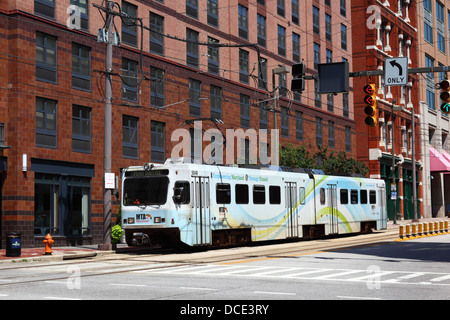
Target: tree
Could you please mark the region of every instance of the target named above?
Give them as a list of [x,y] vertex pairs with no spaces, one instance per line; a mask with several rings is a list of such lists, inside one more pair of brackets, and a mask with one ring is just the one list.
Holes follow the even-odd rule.
[[280,165],[285,166],[289,166],[293,168],[311,168],[322,169],[324,173],[330,175],[337,174],[342,175],[359,174],[366,176],[369,170],[365,163],[358,161],[353,158],[347,158],[347,154],[343,151],[339,152],[336,157],[334,151],[328,152],[328,148],[320,146],[318,146],[318,151],[311,157],[309,152],[304,144],[298,146],[294,146],[291,144],[287,144],[280,149]]
[[280,162],[280,166],[288,166],[292,168],[314,168],[314,161],[309,152],[306,148],[304,144],[297,146],[293,146],[292,144],[288,144],[281,147],[279,152]]

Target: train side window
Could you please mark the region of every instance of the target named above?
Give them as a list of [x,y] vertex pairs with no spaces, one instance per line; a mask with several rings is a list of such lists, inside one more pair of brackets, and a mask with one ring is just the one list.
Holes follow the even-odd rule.
[[188,181],[176,181],[173,190],[174,193],[173,198],[174,203],[179,204],[189,204],[190,202],[190,186]]
[[352,189],[350,193],[350,196],[351,204],[358,204],[358,191],[353,189]]
[[348,204],[348,190],[346,189],[340,189],[340,203],[343,204]]
[[305,204],[305,189],[304,187],[300,187],[299,190],[299,199],[301,204]]
[[368,199],[367,190],[362,190],[364,189],[360,190],[360,198],[361,204],[366,204],[368,203]]
[[281,202],[281,187],[279,186],[269,186],[269,203],[272,204],[280,204]]
[[326,200],[325,195],[325,190],[326,189],[322,188],[320,190],[320,203],[321,205],[325,205]]
[[369,197],[370,204],[376,204],[376,191],[374,190],[370,190]]
[[249,196],[248,185],[240,184],[236,184],[235,187],[235,194],[236,204],[248,204],[249,202]]
[[231,193],[230,184],[225,184],[219,183],[217,184],[216,185],[216,200],[217,204],[230,204],[231,200]]
[[265,204],[265,186],[261,185],[254,185],[253,188],[253,203],[256,204]]

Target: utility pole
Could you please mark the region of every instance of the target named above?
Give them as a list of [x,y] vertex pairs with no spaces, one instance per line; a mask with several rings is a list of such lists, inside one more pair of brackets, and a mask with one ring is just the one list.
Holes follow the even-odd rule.
[[413,183],[413,213],[414,213],[412,222],[418,222],[417,209],[417,200],[416,179],[416,170],[415,149],[415,112],[414,107],[413,105],[411,109],[412,119],[412,162],[413,180],[412,185]]
[[[112,69],[113,31],[113,19],[114,21],[113,8],[114,4],[112,1],[108,1],[106,5],[106,29],[107,39],[105,85],[105,103],[104,126],[104,181],[107,173],[111,173],[112,169],[111,160],[112,118]],[[103,240],[102,245],[98,245],[100,250],[112,250],[111,239],[111,218],[112,214],[111,197],[111,189],[107,189],[104,182],[103,185],[103,205],[104,209],[103,216]]]

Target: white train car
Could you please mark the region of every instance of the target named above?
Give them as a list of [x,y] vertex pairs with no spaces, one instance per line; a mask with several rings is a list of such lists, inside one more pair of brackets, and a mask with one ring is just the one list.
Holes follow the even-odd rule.
[[123,172],[122,181],[122,223],[128,245],[146,244],[175,245],[180,242],[189,246],[226,245],[280,239],[312,237],[336,234],[355,233],[374,229],[378,230],[386,228],[387,218],[385,199],[385,185],[383,180],[280,171],[279,167],[256,169],[211,165],[185,163],[184,158],[169,159],[162,165],[147,164],[143,166],[126,168]]

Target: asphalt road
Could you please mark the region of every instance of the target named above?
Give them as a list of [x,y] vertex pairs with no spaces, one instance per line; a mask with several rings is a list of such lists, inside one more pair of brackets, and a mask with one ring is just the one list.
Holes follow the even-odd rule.
[[[280,308],[279,301],[316,300],[450,300],[450,235],[436,236],[400,242],[388,241],[380,243],[355,247],[328,249],[316,247],[309,243],[299,243],[249,248],[238,248],[186,254],[152,255],[114,255],[101,259],[88,259],[42,264],[3,265],[0,269],[0,300],[178,300],[168,311],[181,316],[200,314],[205,317],[248,315],[265,315],[275,308]],[[351,242],[353,238],[340,238],[323,242]],[[303,250],[309,245],[309,250]]]

